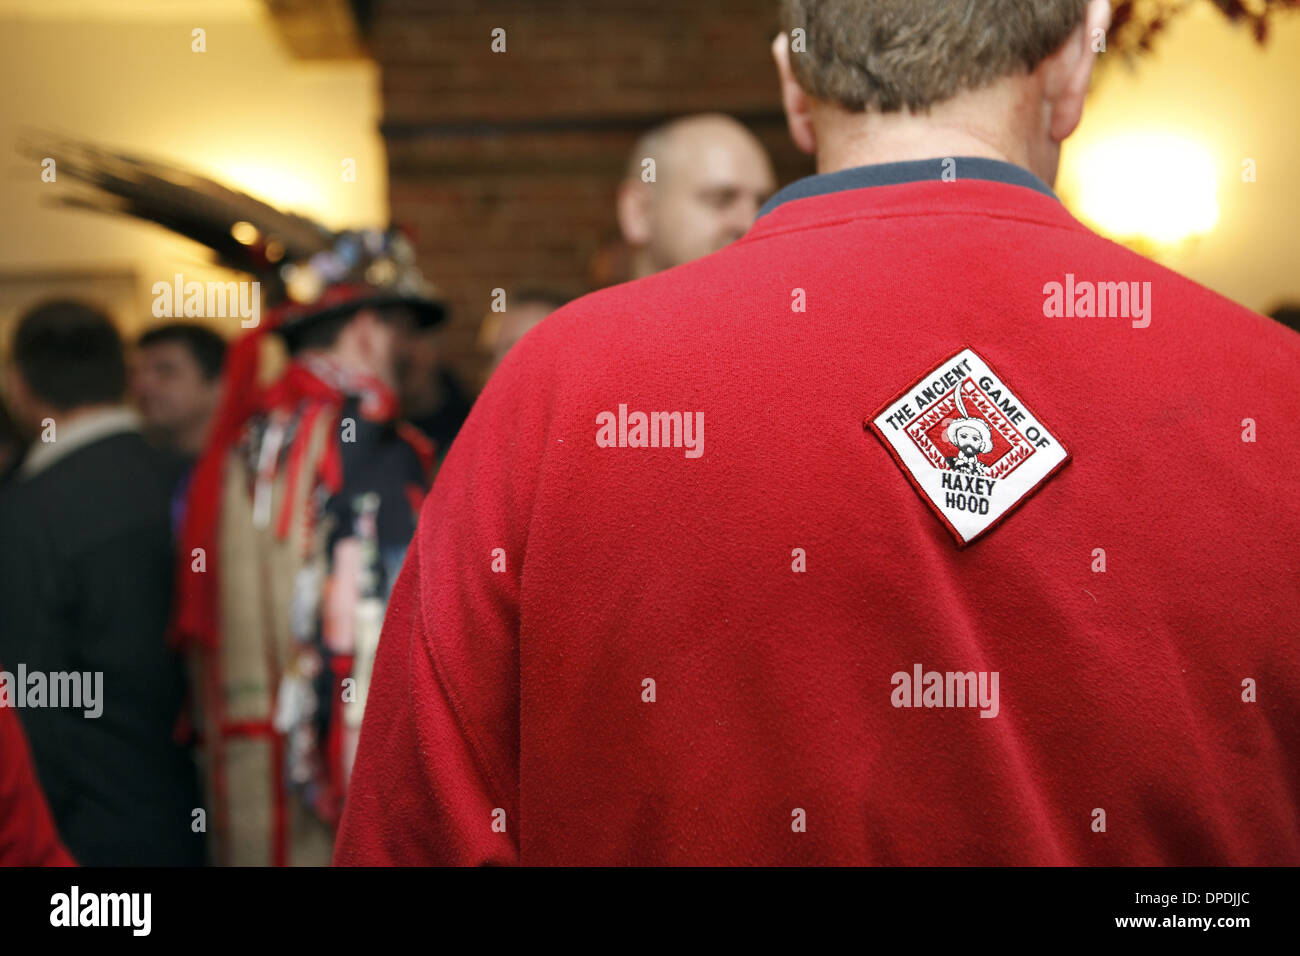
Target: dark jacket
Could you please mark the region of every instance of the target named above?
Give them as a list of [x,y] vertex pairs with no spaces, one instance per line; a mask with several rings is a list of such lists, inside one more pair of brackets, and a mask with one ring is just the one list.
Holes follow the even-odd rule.
[[22,663],[28,672],[102,672],[102,715],[89,719],[82,709],[25,707],[19,710],[60,835],[73,855],[84,865],[195,865],[203,862],[202,834],[192,833],[192,812],[200,807],[195,766],[187,750],[173,743],[173,732],[186,690],[182,660],[167,647],[164,636],[171,601],[173,548],[169,512],[170,495],[183,464],[148,446],[136,432],[117,432],[75,449],[33,475],[17,478],[0,492],[0,660],[14,676]]

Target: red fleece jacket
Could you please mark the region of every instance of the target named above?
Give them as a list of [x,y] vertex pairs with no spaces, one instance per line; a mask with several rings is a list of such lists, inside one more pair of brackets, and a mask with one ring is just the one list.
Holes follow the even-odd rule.
[[75,865],[58,837],[43,794],[32,767],[29,749],[15,710],[9,706],[0,706],[0,866],[71,866]]
[[[858,188],[782,203],[734,245],[695,263],[585,297],[549,318],[513,350],[474,408],[430,495],[387,616],[335,859],[340,864],[1300,864],[1300,400],[1300,336],[1085,230],[1051,197],[1018,185],[965,179]],[[863,423],[967,345],[992,367],[1073,457],[985,536],[961,549],[879,437]],[[1150,283],[1151,322],[1045,315],[1046,286],[1075,281]],[[601,447],[599,415],[633,410],[704,414],[703,455],[677,447]],[[968,707],[899,707],[898,679],[923,671],[999,674],[997,716]]]

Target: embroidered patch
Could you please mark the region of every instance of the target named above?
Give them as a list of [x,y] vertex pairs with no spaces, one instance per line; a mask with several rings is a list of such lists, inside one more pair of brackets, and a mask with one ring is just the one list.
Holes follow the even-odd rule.
[[1010,388],[972,349],[965,348],[920,378],[863,423],[873,429],[915,487],[961,546],[965,547],[1000,521],[1070,460],[1070,454]]

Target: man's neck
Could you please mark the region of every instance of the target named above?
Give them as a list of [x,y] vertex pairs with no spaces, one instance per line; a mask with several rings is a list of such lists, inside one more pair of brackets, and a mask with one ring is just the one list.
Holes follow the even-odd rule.
[[1050,185],[1055,180],[1056,150],[1034,146],[1038,141],[1032,118],[1026,119],[1022,102],[1030,98],[1032,92],[1023,86],[1027,78],[1016,78],[979,90],[962,94],[932,108],[928,113],[850,113],[834,106],[817,106],[814,120],[817,131],[817,169],[820,174],[854,167],[904,161],[969,156],[999,160],[1027,168]]
[[30,477],[88,444],[122,431],[134,431],[138,429],[138,418],[134,412],[121,404],[110,403],[84,406],[59,411],[47,408],[39,412],[42,421],[51,420],[54,426],[48,429],[43,423],[23,462],[20,473],[25,477]]

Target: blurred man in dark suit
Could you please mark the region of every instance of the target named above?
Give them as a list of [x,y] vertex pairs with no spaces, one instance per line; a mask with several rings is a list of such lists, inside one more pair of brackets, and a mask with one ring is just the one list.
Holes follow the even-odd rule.
[[[199,801],[195,765],[172,737],[185,692],[182,662],[167,648],[164,636],[170,607],[173,557],[168,499],[183,463],[149,446],[140,435],[137,417],[123,405],[127,375],[121,342],[110,320],[94,308],[72,301],[54,301],[30,310],[17,324],[5,386],[12,417],[35,439],[15,479],[0,492],[0,657],[10,675],[7,690],[27,732],[38,772],[61,836],[74,857],[86,865],[191,865],[203,862],[202,833],[193,833]],[[96,687],[95,700],[71,706],[52,692],[57,685]]]

